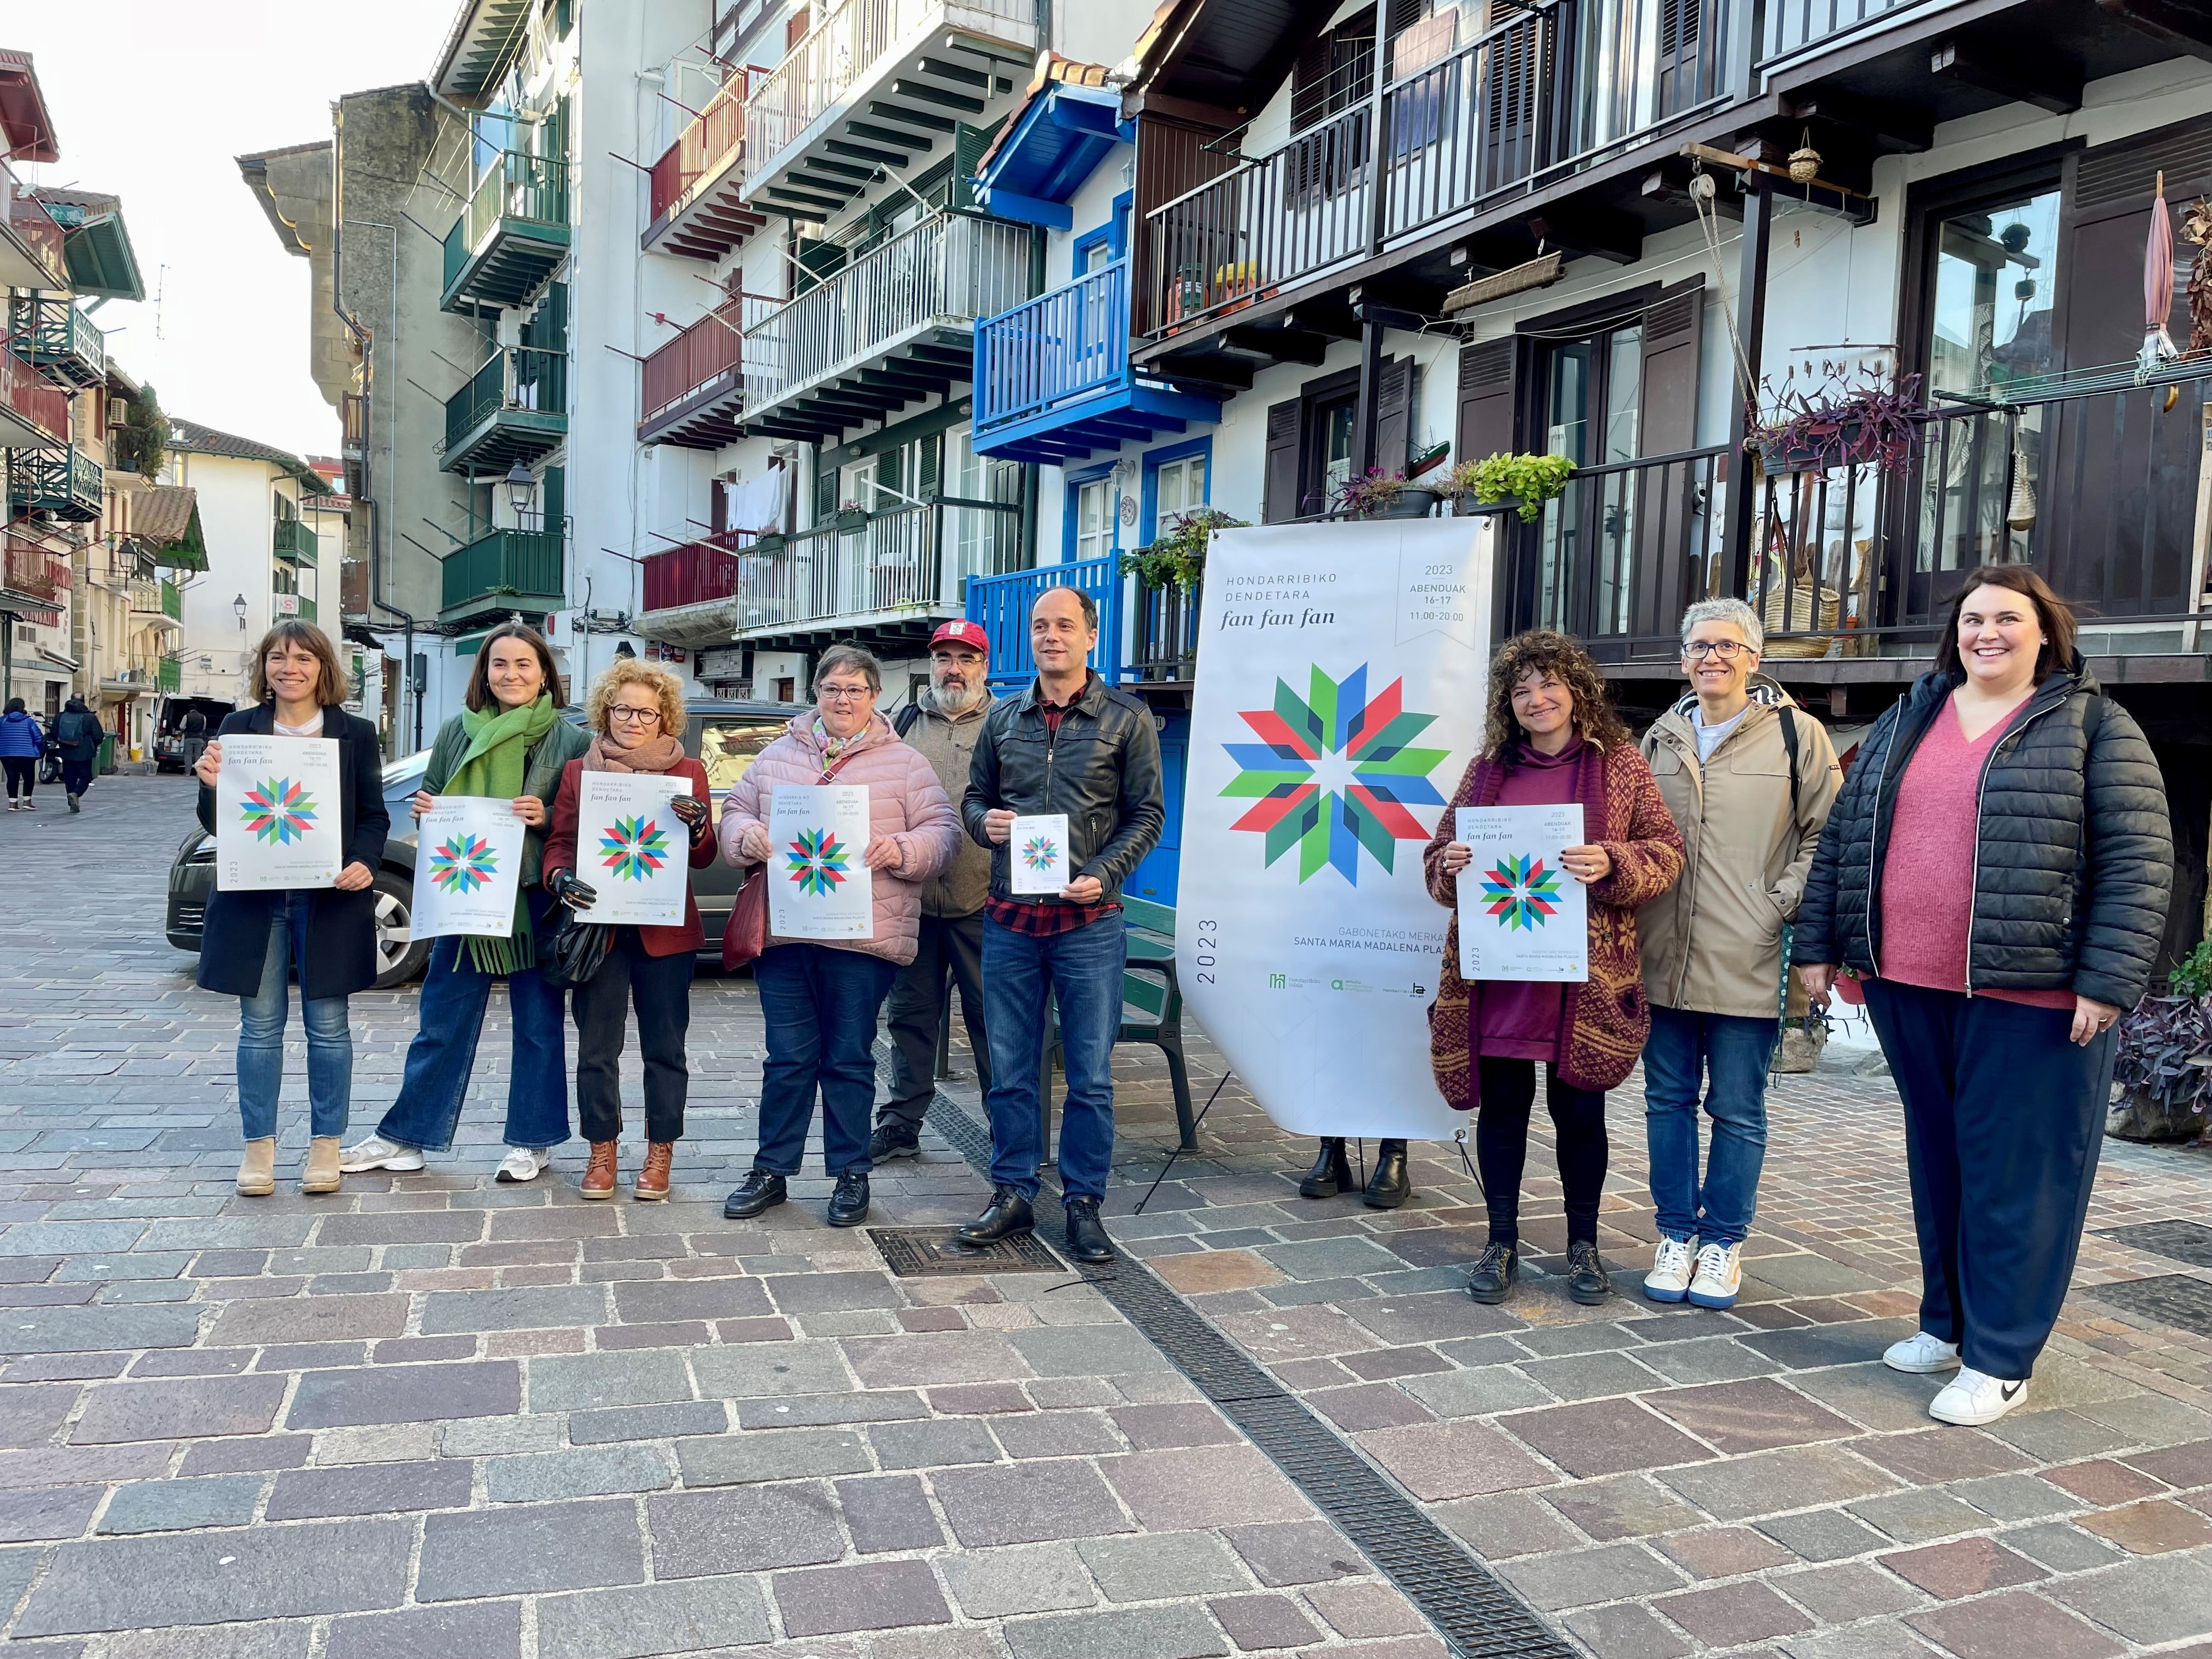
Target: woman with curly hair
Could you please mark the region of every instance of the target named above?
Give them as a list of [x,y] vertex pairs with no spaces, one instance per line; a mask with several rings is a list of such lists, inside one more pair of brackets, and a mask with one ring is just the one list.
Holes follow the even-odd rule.
[[1430,1012],[1433,1071],[1441,1092],[1455,1109],[1477,1112],[1476,1149],[1490,1222],[1488,1244],[1470,1274],[1469,1292],[1480,1303],[1504,1302],[1521,1266],[1517,1212],[1538,1060],[1544,1063],[1566,1217],[1568,1294],[1579,1304],[1601,1303],[1612,1289],[1597,1248],[1597,1212],[1607,1165],[1604,1095],[1632,1069],[1650,1027],[1641,976],[1635,910],[1666,891],[1682,872],[1684,843],[1636,743],[1613,710],[1598,667],[1578,642],[1557,632],[1534,629],[1504,643],[1491,661],[1483,747],[1465,774],[1424,855],[1427,887],[1437,902],[1456,909],[1456,875],[1472,861],[1472,849],[1452,837],[1459,806],[1581,805],[1586,843],[1563,849],[1565,871],[1589,889],[1588,981],[1463,981],[1459,973],[1458,917],[1448,931],[1438,1000]]

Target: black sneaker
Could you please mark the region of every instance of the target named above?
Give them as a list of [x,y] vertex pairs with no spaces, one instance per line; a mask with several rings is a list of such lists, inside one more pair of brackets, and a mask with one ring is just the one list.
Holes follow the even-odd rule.
[[890,1159],[918,1157],[919,1138],[917,1131],[895,1122],[887,1122],[877,1127],[872,1135],[869,1145],[869,1156],[872,1163],[879,1164]]
[[1567,1253],[1568,1292],[1573,1301],[1588,1306],[1602,1303],[1613,1293],[1613,1286],[1594,1241],[1577,1240],[1570,1242]]
[[826,1210],[826,1221],[833,1227],[850,1227],[859,1225],[867,1218],[870,1206],[870,1184],[867,1172],[849,1169],[841,1174]]
[[1113,1260],[1113,1248],[1100,1219],[1098,1199],[1089,1197],[1076,1197],[1065,1200],[1066,1233],[1068,1249],[1079,1261],[1088,1264],[1102,1263]]
[[750,1171],[741,1184],[726,1197],[723,1212],[726,1219],[752,1218],[786,1201],[787,1188],[785,1177],[757,1169]]
[[1489,1243],[1470,1272],[1468,1285],[1468,1293],[1475,1301],[1489,1304],[1501,1304],[1509,1297],[1518,1275],[1519,1258],[1517,1245],[1493,1240]]

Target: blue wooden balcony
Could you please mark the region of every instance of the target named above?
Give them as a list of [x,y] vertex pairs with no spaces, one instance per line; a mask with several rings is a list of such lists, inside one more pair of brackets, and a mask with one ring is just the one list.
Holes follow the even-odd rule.
[[1129,267],[1124,258],[975,325],[974,445],[977,453],[1031,463],[1061,464],[1165,433],[1182,433],[1191,423],[1215,423],[1221,417],[1219,399],[1172,389],[1139,376],[1130,361]]

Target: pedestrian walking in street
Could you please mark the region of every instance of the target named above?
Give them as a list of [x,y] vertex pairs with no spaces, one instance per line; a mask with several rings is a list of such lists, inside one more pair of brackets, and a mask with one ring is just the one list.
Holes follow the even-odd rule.
[[[1766,1139],[1765,1082],[1780,1029],[1785,937],[1842,775],[1825,729],[1775,684],[1757,674],[1765,635],[1760,617],[1740,599],[1719,599],[1693,604],[1681,617],[1682,667],[1692,690],[1648,729],[1640,745],[1686,849],[1683,877],[1638,915],[1644,985],[1651,1002],[1651,1032],[1643,1051],[1650,1184],[1659,1237],[1644,1290],[1652,1300],[1729,1308],[1740,1294],[1741,1248],[1753,1220]],[[1699,1182],[1699,1097],[1712,1129],[1702,1186]]]
[[[1636,912],[1674,884],[1684,865],[1682,837],[1636,744],[1611,707],[1601,673],[1579,642],[1552,630],[1534,630],[1510,639],[1492,656],[1483,739],[1424,854],[1431,896],[1455,911],[1444,949],[1440,993],[1430,1012],[1432,1069],[1440,1091],[1455,1109],[1474,1112],[1477,1160],[1488,1212],[1488,1243],[1469,1274],[1469,1292],[1479,1303],[1502,1303],[1510,1295],[1520,1269],[1519,1200],[1538,1062],[1543,1062],[1566,1219],[1567,1292],[1577,1304],[1600,1304],[1613,1288],[1597,1246],[1597,1215],[1608,1162],[1604,1096],[1632,1071],[1650,1028],[1640,970]],[[1458,807],[1581,805],[1585,843],[1563,849],[1565,871],[1588,890],[1587,982],[1465,980],[1460,976],[1456,877],[1472,860],[1472,848],[1453,837]]]
[[507,800],[526,827],[514,929],[507,938],[444,936],[434,941],[418,1003],[418,1030],[410,1044],[400,1092],[372,1134],[345,1151],[341,1165],[346,1173],[422,1170],[426,1151],[447,1151],[455,1136],[495,980],[505,978],[514,1036],[504,1137],[508,1150],[495,1175],[502,1183],[535,1180],[570,1133],[562,990],[547,980],[538,962],[538,934],[550,931],[556,908],[541,881],[547,827],[564,766],[586,751],[590,735],[559,714],[566,698],[550,645],[536,629],[513,621],[494,629],[480,645],[465,696],[465,710],[441,726],[411,807],[418,817],[443,796],[482,796]]
[[[1088,664],[1097,639],[1097,605],[1075,586],[1052,586],[1034,601],[1029,626],[1037,679],[992,708],[979,738],[961,810],[969,836],[994,850],[982,946],[986,1036],[992,1046],[992,1085],[987,1098],[992,1135],[994,1199],[981,1214],[958,1230],[963,1242],[981,1246],[1032,1228],[1042,1151],[1040,1052],[1049,998],[1055,1009],[1066,1078],[1058,1151],[1068,1248],[1081,1262],[1109,1261],[1112,1245],[1099,1218],[1114,1140],[1112,1053],[1121,1026],[1127,943],[1120,897],[1122,884],[1159,840],[1164,820],[1160,750],[1151,710],[1139,699],[1106,684]],[[1012,893],[1011,833],[1017,815],[1066,815],[1070,880],[1057,896],[1018,897]]]
[[[688,883],[682,924],[614,926],[604,963],[572,993],[577,1037],[578,1126],[591,1146],[580,1195],[588,1200],[611,1199],[617,1183],[617,1139],[623,1126],[618,1071],[629,1016],[634,1009],[643,1066],[647,1151],[632,1189],[636,1200],[658,1202],[669,1194],[675,1143],[683,1137],[689,1074],[685,1045],[696,954],[705,944],[702,918]],[[702,764],[683,752],[686,722],[680,680],[669,668],[632,658],[620,658],[596,680],[586,699],[585,715],[594,734],[585,754],[563,767],[544,862],[547,889],[556,900],[580,910],[597,902],[597,891],[576,873],[581,778],[586,772],[659,775],[681,782],[670,809],[688,830],[690,868],[705,867],[716,855],[709,820],[710,790]]]
[[348,1016],[348,996],[373,986],[378,973],[373,884],[389,827],[376,730],[369,722],[343,710],[347,678],[329,638],[314,624],[287,619],[269,630],[252,655],[248,683],[255,705],[228,715],[198,763],[198,817],[204,830],[216,834],[216,783],[222,763],[222,736],[234,733],[331,739],[337,744],[342,868],[331,888],[214,892],[207,904],[197,977],[200,988],[240,997],[241,1017],[236,1067],[245,1147],[235,1187],[245,1196],[272,1193],[289,981],[297,974],[306,1041],[312,1139],[301,1191],[333,1194],[341,1187],[340,1144],[349,1117],[353,1054]]
[[[947,865],[921,889],[915,957],[896,973],[887,1002],[887,1022],[893,1044],[891,1093],[880,1109],[868,1152],[872,1164],[918,1153],[920,1129],[934,1094],[937,1052],[951,985],[956,986],[981,1087],[988,1094],[991,1082],[981,976],[982,908],[990,886],[990,854],[963,833]],[[980,624],[962,621],[941,624],[931,641],[931,684],[893,721],[896,734],[925,756],[950,799],[957,801],[966,788],[977,736],[994,700],[985,679],[988,636]]]
[[18,697],[8,701],[4,714],[0,714],[0,769],[4,771],[9,811],[33,810],[37,765],[45,750],[46,738],[37,720],[27,712],[24,699]]
[[200,754],[207,743],[205,715],[198,707],[187,708],[179,727],[181,756],[187,771],[195,769]]
[[81,812],[82,800],[91,787],[100,749],[107,732],[79,693],[70,697],[55,721],[52,736],[61,760],[63,783],[70,811]]
[[867,1218],[870,1205],[870,1130],[876,1077],[872,1048],[878,1019],[897,970],[916,957],[922,890],[954,855],[960,836],[957,819],[928,759],[899,738],[876,706],[881,690],[881,665],[862,647],[839,644],[823,653],[815,668],[815,709],[793,718],[785,733],[768,744],[725,798],[720,835],[725,861],[736,866],[760,865],[774,854],[769,827],[773,791],[780,786],[858,785],[866,788],[871,829],[862,862],[872,872],[872,926],[869,938],[830,941],[792,940],[771,934],[753,967],[769,1046],[761,1094],[759,1139],[751,1169],[724,1205],[726,1218],[750,1218],[786,1201],[788,1177],[799,1174],[818,1093],[825,1171],[836,1183],[825,1212],[831,1226],[856,1226]]
[[1985,1425],[2019,1406],[2070,1284],[2110,1103],[2119,1014],[2141,1000],[2162,937],[2174,862],[2162,777],[2135,719],[2103,694],[2077,653],[2074,615],[2029,566],[1996,564],[1966,576],[1937,646],[1936,664],[1866,736],[1820,842],[1798,916],[1796,956],[1809,993],[1825,997],[1840,969],[1856,973],[1902,1102],[1923,1288],[1918,1330],[1884,1354],[1891,1369],[1919,1375],[1958,1370],[1930,1402],[1930,1415],[1948,1424]]

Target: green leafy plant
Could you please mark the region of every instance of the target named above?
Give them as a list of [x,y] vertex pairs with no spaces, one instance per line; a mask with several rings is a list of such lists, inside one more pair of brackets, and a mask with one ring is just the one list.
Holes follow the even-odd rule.
[[151,480],[157,477],[165,459],[169,422],[159,405],[154,386],[147,385],[125,404],[124,422],[111,442],[111,453],[117,465]]
[[1208,506],[1172,518],[1151,545],[1123,553],[1121,562],[1121,574],[1134,575],[1146,588],[1159,589],[1172,586],[1186,591],[1195,588],[1201,579],[1210,537],[1215,530],[1247,527],[1248,522]]
[[2202,942],[2170,971],[2168,990],[2174,996],[2201,999],[2212,994],[2212,939]]
[[1486,505],[1517,498],[1519,516],[1525,522],[1534,522],[1540,515],[1542,503],[1560,495],[1575,469],[1573,462],[1565,456],[1528,453],[1495,453],[1482,459],[1461,463],[1448,477],[1453,493],[1471,495],[1477,504]]

